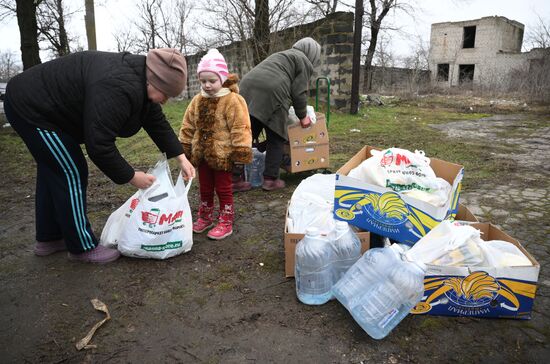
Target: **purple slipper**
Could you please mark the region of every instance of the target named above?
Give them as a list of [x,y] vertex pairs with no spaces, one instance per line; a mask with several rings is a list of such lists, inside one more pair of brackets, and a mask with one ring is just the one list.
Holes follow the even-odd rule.
[[110,248],[100,245],[94,248],[94,249],[83,253],[77,254],[69,253],[68,256],[70,260],[91,263],[97,263],[102,264],[112,262],[116,260],[120,257],[120,252],[116,249]]
[[45,256],[50,255],[57,252],[67,250],[66,245],[64,239],[59,240],[44,242],[36,241],[36,243],[33,250],[35,255],[40,256]]

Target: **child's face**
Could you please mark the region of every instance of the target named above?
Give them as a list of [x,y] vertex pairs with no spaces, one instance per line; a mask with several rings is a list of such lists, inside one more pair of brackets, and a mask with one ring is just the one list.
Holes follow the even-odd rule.
[[199,79],[202,88],[207,94],[212,95],[216,94],[222,87],[221,81],[218,76],[218,75],[212,72],[201,72],[199,75]]

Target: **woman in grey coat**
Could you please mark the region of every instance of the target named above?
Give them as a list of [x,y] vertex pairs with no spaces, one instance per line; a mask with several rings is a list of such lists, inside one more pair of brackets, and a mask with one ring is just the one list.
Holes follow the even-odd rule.
[[[240,83],[241,94],[247,102],[251,120],[253,138],[257,139],[262,130],[265,130],[267,143],[263,189],[269,191],[285,187],[284,181],[279,179],[279,171],[283,156],[284,143],[288,140],[287,129],[288,109],[293,106],[303,128],[309,127],[311,122],[306,112],[309,80],[312,76],[314,67],[320,63],[320,45],[313,39],[308,37],[300,40],[290,49],[272,54],[246,74]],[[234,190],[248,190],[251,186],[242,183],[234,183]]]

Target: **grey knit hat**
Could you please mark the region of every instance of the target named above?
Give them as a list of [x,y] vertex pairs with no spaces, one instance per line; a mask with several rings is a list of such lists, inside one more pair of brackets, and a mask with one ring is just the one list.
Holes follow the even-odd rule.
[[182,54],[175,49],[167,48],[151,49],[148,53],[146,59],[146,76],[149,83],[169,97],[176,97],[182,92],[186,85],[187,75],[187,67],[185,59]]
[[310,61],[314,67],[318,66],[320,62],[320,56],[321,48],[319,44],[313,39],[309,37],[301,39],[294,44],[292,48],[302,51]]

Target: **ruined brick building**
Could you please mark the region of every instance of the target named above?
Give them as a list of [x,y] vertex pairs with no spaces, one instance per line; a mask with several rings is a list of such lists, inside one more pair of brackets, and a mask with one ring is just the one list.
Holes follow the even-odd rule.
[[438,87],[467,86],[477,86],[502,89],[511,89],[530,77],[537,78],[536,74],[541,72],[550,65],[550,49],[534,49],[529,52],[521,52],[524,30],[524,25],[516,21],[498,16],[493,16],[468,21],[436,23],[431,25],[431,33],[429,63],[432,83]]

